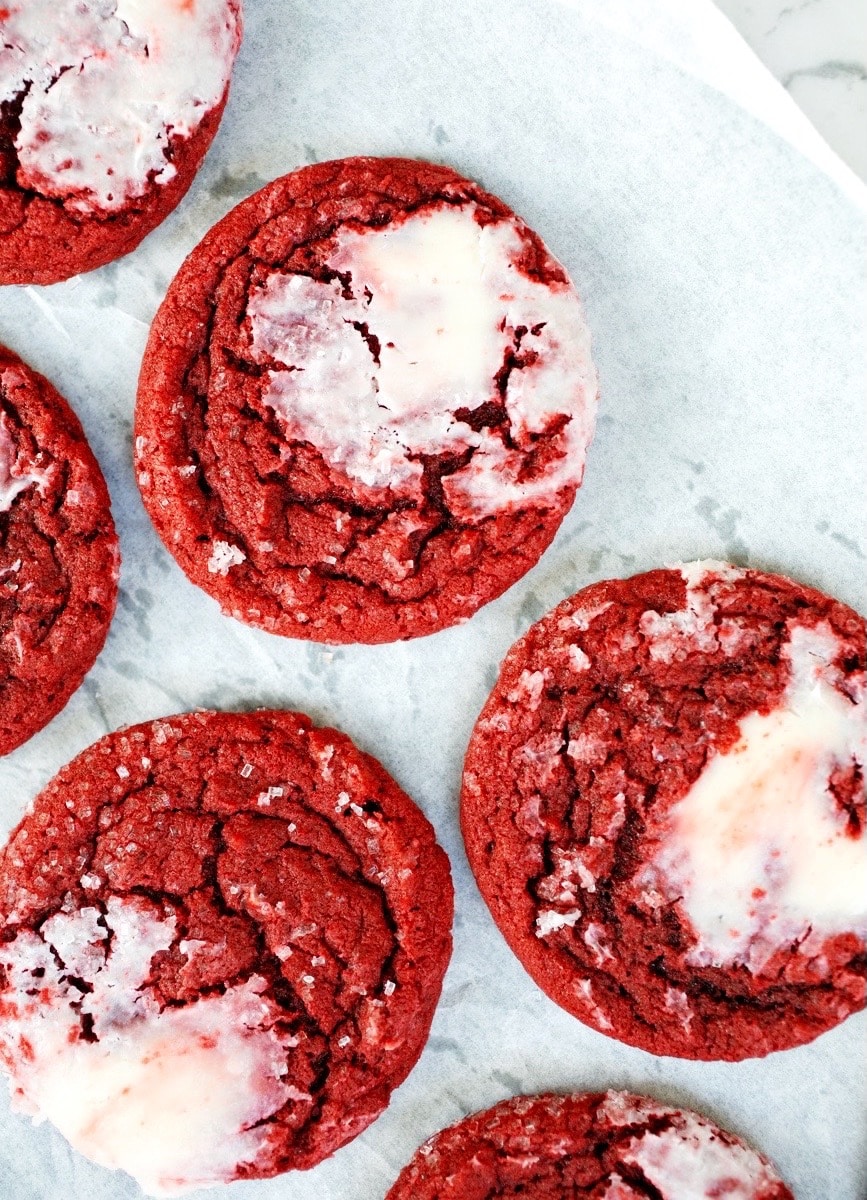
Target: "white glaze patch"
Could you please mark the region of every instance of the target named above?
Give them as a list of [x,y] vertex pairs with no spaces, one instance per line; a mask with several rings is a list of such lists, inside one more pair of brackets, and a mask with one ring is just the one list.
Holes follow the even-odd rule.
[[624,1162],[639,1166],[647,1179],[657,1187],[666,1200],[711,1200],[723,1196],[728,1200],[753,1200],[776,1178],[753,1150],[738,1142],[726,1143],[711,1126],[687,1112],[677,1118],[677,1127],[658,1134],[646,1133],[633,1139],[629,1151],[622,1156]]
[[[544,671],[531,671],[524,669],[519,677],[516,686],[507,694],[507,698],[510,703],[523,705],[535,712],[539,708],[546,684],[546,676]],[[559,737],[556,744],[559,745]]]
[[114,211],[145,192],[150,178],[166,184],[177,172],[165,155],[171,136],[190,137],[223,95],[240,42],[240,18],[226,0],[13,0],[7,1],[0,52],[0,101],[10,100],[26,89],[16,143],[19,161],[18,183],[47,196],[62,198],[71,209]]
[[694,1015],[686,993],[678,989],[668,987],[665,993],[665,1007],[668,1012],[679,1021],[685,1033],[689,1036],[690,1030]]
[[595,1020],[601,1030],[608,1031],[613,1028],[612,1024],[606,1013],[596,1004],[592,989],[591,979],[581,979],[576,982],[574,986],[575,991],[581,1001],[588,1005],[593,1020]]
[[608,961],[614,961],[614,957],[604,939],[607,935],[605,928],[600,923],[589,922],[583,934],[583,940],[593,954],[597,966],[601,966]]
[[801,952],[816,957],[826,937],[850,931],[867,933],[867,849],[864,837],[852,838],[827,786],[833,771],[867,759],[867,714],[862,685],[857,704],[834,686],[839,674],[833,666],[840,644],[826,623],[813,627],[794,625],[783,653],[791,665],[791,679],[780,707],[767,714],[752,713],[740,722],[740,739],[727,753],[713,755],[691,790],[670,811],[663,844],[643,882],[661,888],[671,900],[679,896],[699,941],[690,958],[701,965],[741,962],[759,972],[776,950],[802,941]]
[[598,616],[602,615],[611,608],[612,602],[608,601],[588,608],[579,607],[558,622],[558,627],[562,630],[568,630],[573,627],[581,631],[587,631],[591,624]]
[[[759,1154],[736,1139],[724,1140],[715,1128],[696,1114],[670,1109],[641,1097],[632,1097],[625,1093],[609,1092],[599,1109],[599,1117],[617,1127],[648,1122],[652,1118],[666,1116],[671,1118],[673,1127],[656,1134],[649,1131],[635,1136],[622,1156],[623,1163],[640,1167],[647,1179],[657,1187],[665,1200],[754,1200],[779,1179]],[[631,1194],[615,1190],[611,1194],[611,1200]],[[614,1176],[612,1184],[621,1182]]]
[[[383,230],[340,229],[327,263],[332,270],[351,273],[353,298],[347,299],[338,279],[326,284],[304,276],[273,273],[248,303],[253,353],[259,361],[275,360],[295,370],[272,370],[264,401],[275,411],[291,438],[311,442],[333,464],[364,487],[418,495],[423,471],[418,455],[473,449],[471,461],[442,482],[451,511],[467,519],[477,519],[522,503],[545,504],[562,488],[580,483],[595,416],[596,376],[590,358],[589,334],[577,296],[569,285],[536,283],[514,267],[524,245],[514,224],[504,221],[480,227],[471,205],[426,210]],[[494,381],[519,326],[528,328],[520,347],[539,356],[532,365],[511,372],[505,397],[514,449],[486,429],[477,432],[453,414],[499,398]],[[560,455],[527,480],[518,478],[536,437],[563,416],[568,419],[559,437]],[[377,339],[379,363],[360,329],[361,324]]]
[[599,1200],[644,1200],[643,1196],[628,1184],[623,1181],[622,1176],[615,1175],[607,1182],[605,1191]]
[[[302,1093],[286,1084],[287,1051],[296,1042],[272,1028],[277,1011],[262,995],[266,984],[257,978],[179,1008],[160,1010],[147,985],[153,954],[172,945],[176,922],[148,902],[110,899],[104,919],[96,907],[51,917],[39,934],[23,932],[0,950],[0,963],[8,973],[0,1024],[0,1058],[11,1076],[14,1107],[55,1125],[75,1149],[105,1167],[127,1170],[150,1195],[169,1195],[233,1179],[238,1164],[255,1161],[265,1135],[250,1127]],[[84,1041],[79,1013],[89,1016],[96,1041]],[[81,978],[93,989],[83,994],[69,978]]]
[[[713,559],[678,565],[687,587],[686,609],[660,614],[652,610],[645,612],[640,619],[639,628],[649,646],[650,658],[666,664],[683,659],[690,654],[714,653],[720,646],[720,629],[714,621],[716,606],[712,596],[702,587],[707,576],[715,576],[725,580],[735,580],[743,576],[744,572],[727,564]],[[731,653],[737,644],[727,626],[723,632],[723,645]]]
[[568,655],[570,663],[573,670],[578,673],[583,672],[589,669],[591,664],[589,657],[581,648],[573,644],[568,647]]
[[36,469],[32,466],[25,470],[18,461],[15,446],[5,413],[0,413],[0,512],[8,512],[18,495],[34,484],[43,489],[47,481],[50,468]]

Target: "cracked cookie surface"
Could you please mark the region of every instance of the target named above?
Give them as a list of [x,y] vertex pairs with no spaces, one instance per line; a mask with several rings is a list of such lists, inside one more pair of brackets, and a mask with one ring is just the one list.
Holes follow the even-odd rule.
[[510,1098],[443,1131],[425,1142],[389,1192],[386,1200],[544,1200],[712,1200],[724,1196],[729,1200],[793,1200],[792,1193],[765,1159],[737,1138],[697,1114],[664,1106],[650,1099],[617,1092],[599,1094]]
[[126,1169],[153,1195],[313,1166],[362,1131],[386,1107],[391,1091],[409,1073],[424,1045],[450,952],[452,893],[448,864],[425,817],[380,766],[336,731],[316,728],[298,713],[262,712],[247,714],[197,713],[166,718],[109,735],[81,754],[47,785],[0,855],[0,1053],[18,1108],[53,1121],[75,1147],[104,1166]]
[[575,498],[595,417],[596,382],[581,305],[560,263],[504,204],[446,168],[416,161],[360,158],[320,164],[279,179],[238,206],[211,231],[181,267],[155,320],[142,366],[136,416],[136,470],[144,502],[163,541],[191,580],[217,598],[226,614],[277,633],[329,642],[382,642],[429,633],[466,618],[517,580],[540,557]]
[[119,554],[106,485],[76,416],[52,386],[9,351],[0,346],[0,755],[9,752],[32,736],[57,714],[80,684],[103,646],[116,604]]
[[226,102],[230,74],[241,36],[240,0],[25,0],[12,0],[0,10],[0,283],[50,283],[96,268],[129,252],[173,210],[188,189],[215,134]]
[[848,606],[780,577],[707,561],[589,586],[545,616],[511,650],[473,732],[464,768],[461,822],[470,863],[494,919],[527,970],[551,998],[595,1029],[658,1054],[737,1060],[807,1042],[865,1005],[867,886],[864,794],[865,726],[864,621]]

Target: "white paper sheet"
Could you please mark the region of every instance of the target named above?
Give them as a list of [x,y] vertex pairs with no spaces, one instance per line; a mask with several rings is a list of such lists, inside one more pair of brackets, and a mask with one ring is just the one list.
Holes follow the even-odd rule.
[[[94,274],[52,288],[0,289],[0,339],[55,381],[79,413],[111,486],[124,557],[120,607],[103,655],[77,695],[53,724],[0,764],[0,826],[12,828],[28,801],[65,761],[110,728],[195,706],[292,706],[342,728],[378,757],[429,814],[452,861],[457,891],[456,950],[428,1048],[386,1114],[357,1141],[311,1173],[206,1193],[244,1200],[379,1200],[422,1139],[462,1115],[519,1091],[626,1087],[704,1111],[772,1156],[800,1200],[863,1200],[867,1186],[867,1019],[863,1013],[807,1047],[740,1064],[706,1064],[656,1058],[587,1030],[545,998],[508,951],[477,894],[463,854],[456,817],[461,761],[470,731],[506,648],[543,611],[592,580],[695,557],[724,557],[789,574],[864,609],[864,470],[862,278],[865,223],[856,188],[845,191],[782,136],[798,137],[771,114],[765,76],[739,40],[720,36],[719,14],[702,0],[667,1],[657,26],[646,0],[464,0],[247,0],[247,30],[223,127],[198,181],[181,207],[134,255]],[[531,574],[464,626],[410,644],[336,649],[278,639],[221,617],[214,602],[188,584],[162,548],[139,502],[130,465],[133,397],[148,324],[178,263],[217,218],[259,185],[304,163],[354,153],[403,154],[445,161],[497,192],[532,224],[567,265],[586,301],[601,379],[602,413],[583,488],[554,545]],[[0,1196],[7,1200],[117,1200],[139,1195],[135,1184],[77,1158],[54,1132],[9,1114],[4,1094],[0,1098]],[[753,113],[735,103],[722,79],[743,79]],[[777,133],[755,117],[766,108]]]

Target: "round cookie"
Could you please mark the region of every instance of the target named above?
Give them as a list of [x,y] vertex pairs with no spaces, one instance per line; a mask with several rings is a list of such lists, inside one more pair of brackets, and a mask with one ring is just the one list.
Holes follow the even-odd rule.
[[116,604],[119,555],[106,484],[76,416],[52,386],[9,351],[0,346],[0,755],[9,752],[32,736],[60,711],[92,666],[105,641]]
[[426,818],[377,763],[334,730],[314,728],[304,715],[266,711],[247,714],[202,712],[166,718],[108,735],[78,756],[42,791],[0,855],[0,1061],[11,1076],[16,1107],[55,1124],[75,1148],[103,1166],[128,1170],[149,1194],[172,1194],[199,1186],[311,1167],[358,1134],[378,1116],[423,1049],[451,950],[452,891],[448,863]]
[[445,167],[410,160],[355,158],[308,167],[267,185],[217,224],[182,265],[154,321],[141,372],[136,417],[136,468],[143,499],[160,536],[190,579],[218,599],[226,614],[281,634],[329,642],[382,642],[430,633],[468,617],[522,576],[550,543],[579,486],[595,414],[596,382],[581,305],[564,271],[533,232],[500,201]]
[[241,36],[240,0],[10,0],[0,16],[0,283],[51,283],[96,268],[129,252],[173,210],[188,189],[217,130],[227,98],[230,74]]
[[792,1194],[765,1158],[730,1133],[726,1133],[698,1114],[664,1106],[648,1098],[612,1091],[598,1094],[524,1096],[506,1100],[435,1135],[420,1148],[387,1195],[386,1200],[505,1200],[518,1197],[532,1200],[670,1200],[793,1200]]
[[655,1053],[702,1059],[743,1059],[807,1042],[864,1006],[867,887],[864,792],[865,726],[864,620],[842,603],[780,577],[709,561],[591,585],[547,614],[512,648],[472,735],[464,770],[461,822],[470,863],[494,919],[529,973],[551,998],[595,1029]]

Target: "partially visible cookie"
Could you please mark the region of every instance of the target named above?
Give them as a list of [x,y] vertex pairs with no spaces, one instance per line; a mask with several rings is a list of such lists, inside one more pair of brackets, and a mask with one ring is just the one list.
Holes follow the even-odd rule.
[[153,1196],[312,1166],[353,1138],[378,1116],[423,1049],[450,953],[452,893],[448,863],[426,818],[379,765],[335,730],[313,728],[307,717],[285,712],[187,714],[136,726],[105,737],[76,758],[43,790],[0,854],[0,1062],[11,1078],[15,1107],[56,1125],[74,1147],[104,1167],[125,1169]]
[[240,0],[10,0],[0,11],[0,283],[51,283],[105,264],[129,252],[172,211],[187,190],[215,134],[227,97],[230,74],[241,36]]
[[192,581],[215,597],[228,615],[281,634],[329,642],[381,642],[427,634],[467,618],[525,574],[546,548],[576,496],[595,419],[596,381],[581,304],[563,268],[507,205],[447,168],[410,160],[355,158],[308,167],[267,185],[217,224],[183,264],[156,316],[142,365],[136,415],[136,468],[144,502],[163,541]]
[[0,346],[0,754],[6,754],[38,731],[61,709],[89,671],[105,641],[116,603],[119,554],[106,485],[77,418],[54,387],[9,351]]
[[467,851],[481,891],[500,929],[531,975],[554,1000],[597,1030],[656,1053],[708,1059],[758,1056],[808,1041],[865,1005],[867,910],[864,768],[867,745],[863,620],[850,607],[781,577],[709,561],[593,585],[557,606],[512,647],[474,731],[465,763],[461,820]]
[[785,1200],[794,1198],[767,1160],[732,1134],[726,1133],[700,1115],[659,1104],[650,1099],[617,1092],[599,1094],[522,1097],[506,1100],[435,1135],[421,1147],[389,1192],[386,1200],[612,1200]]

